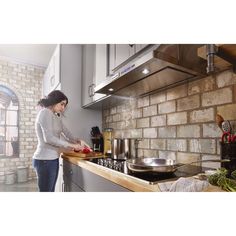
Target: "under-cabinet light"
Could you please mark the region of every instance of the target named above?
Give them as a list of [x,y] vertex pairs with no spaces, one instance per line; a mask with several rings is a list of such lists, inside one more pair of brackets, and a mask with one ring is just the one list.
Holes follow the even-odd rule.
[[149,70],[145,68],[142,72],[144,74],[148,74],[150,71]]

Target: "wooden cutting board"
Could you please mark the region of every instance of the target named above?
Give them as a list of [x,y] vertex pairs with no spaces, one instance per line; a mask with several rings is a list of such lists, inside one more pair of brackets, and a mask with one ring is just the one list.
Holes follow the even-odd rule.
[[87,154],[80,152],[68,151],[70,152],[63,152],[62,155],[76,157],[83,159],[98,158],[102,157],[103,155],[103,153],[99,152],[92,152]]

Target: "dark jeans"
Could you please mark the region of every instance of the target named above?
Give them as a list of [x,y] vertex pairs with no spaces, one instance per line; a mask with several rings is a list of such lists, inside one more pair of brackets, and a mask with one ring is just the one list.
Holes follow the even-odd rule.
[[59,159],[51,160],[39,160],[33,159],[33,167],[35,168],[38,178],[38,183],[39,191],[42,192],[54,192],[59,170]]

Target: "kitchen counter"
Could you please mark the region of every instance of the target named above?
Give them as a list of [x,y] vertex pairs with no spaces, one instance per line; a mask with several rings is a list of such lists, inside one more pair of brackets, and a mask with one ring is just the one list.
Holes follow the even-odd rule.
[[[157,192],[161,191],[158,185],[159,184],[150,185],[147,181],[139,179],[108,168],[101,166],[86,160],[79,159],[79,158],[62,155],[61,157],[69,162],[87,170],[112,182],[130,190],[130,191],[141,192]],[[218,187],[214,186],[210,186],[206,191],[207,192],[216,192],[223,191]],[[163,182],[168,182],[172,180],[168,179],[167,181],[162,180],[160,183]]]

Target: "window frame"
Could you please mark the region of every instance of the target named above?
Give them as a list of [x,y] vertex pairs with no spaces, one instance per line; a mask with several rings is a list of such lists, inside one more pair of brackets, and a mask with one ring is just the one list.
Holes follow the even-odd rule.
[[[0,121],[0,128],[3,127],[4,131],[4,136],[0,136],[3,137],[3,140],[0,140],[0,142],[2,146],[3,151],[1,155],[0,153],[0,159],[19,158],[20,149],[19,148],[19,100],[13,90],[3,85],[0,85],[0,89],[1,93],[0,92],[0,97],[4,94],[10,98],[11,98],[11,103],[14,99],[14,101],[17,105],[17,109],[14,109],[2,106],[0,109],[2,113],[3,110],[4,112],[4,122],[2,125]],[[16,124],[7,124],[7,113],[8,111],[12,112],[12,111],[16,112],[16,122],[13,122]],[[15,140],[11,139],[14,137],[7,138],[7,128],[11,128],[10,127],[16,128],[17,130],[17,139]],[[8,142],[10,144],[13,150],[12,151],[12,155],[10,156],[7,155],[7,146]],[[0,104],[4,104],[1,102],[0,100]],[[6,92],[4,91],[8,91],[8,93]]]

